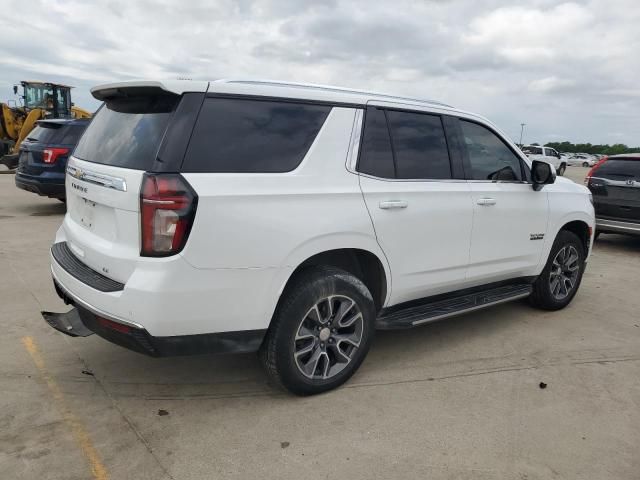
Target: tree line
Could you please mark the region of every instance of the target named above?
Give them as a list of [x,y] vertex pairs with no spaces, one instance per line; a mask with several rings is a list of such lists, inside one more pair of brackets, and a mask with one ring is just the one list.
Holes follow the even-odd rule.
[[[544,145],[550,147],[560,152],[573,153],[582,153],[597,154],[612,155],[636,152],[640,152],[640,147],[629,147],[624,144],[615,144],[611,145],[607,144],[602,144],[580,143],[576,144],[566,141],[561,142],[549,142]],[[539,145],[538,143],[534,143],[531,145]]]

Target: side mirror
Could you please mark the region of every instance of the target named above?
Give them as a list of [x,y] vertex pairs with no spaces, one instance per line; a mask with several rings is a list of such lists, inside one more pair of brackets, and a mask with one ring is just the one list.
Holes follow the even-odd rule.
[[554,170],[552,166],[548,163],[543,161],[534,160],[532,163],[531,174],[532,176],[533,188],[536,192],[542,189],[544,185],[550,184],[554,183],[556,179],[556,175]]

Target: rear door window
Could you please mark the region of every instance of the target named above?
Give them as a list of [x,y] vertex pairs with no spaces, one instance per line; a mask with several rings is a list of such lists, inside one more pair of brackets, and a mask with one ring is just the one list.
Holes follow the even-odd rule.
[[247,99],[207,98],[202,107],[190,141],[182,168],[183,172],[244,173],[272,173],[292,171],[300,164],[316,137],[331,110],[331,106],[311,104]]
[[382,178],[395,178],[395,170],[390,137],[384,110],[373,107],[368,109],[367,108],[362,143],[362,148],[359,160],[358,171],[362,173]]
[[81,159],[96,163],[139,170],[149,170],[153,164],[172,112],[177,104],[179,97],[174,95],[162,95],[160,96],[130,97],[107,102],[95,115],[75,149],[74,156]]
[[403,179],[451,179],[451,167],[444,130],[440,116],[413,112],[389,111],[387,113],[396,167],[396,178]]

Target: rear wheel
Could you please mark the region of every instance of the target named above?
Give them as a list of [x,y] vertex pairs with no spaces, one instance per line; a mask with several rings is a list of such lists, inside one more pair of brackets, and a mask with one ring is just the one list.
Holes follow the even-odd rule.
[[581,240],[572,232],[563,230],[557,236],[545,267],[533,285],[533,292],[530,298],[531,304],[536,307],[548,310],[557,310],[566,307],[574,297],[580,285],[584,269],[585,252]]
[[286,290],[274,316],[269,331],[261,348],[260,355],[269,376],[278,384],[293,393],[300,395],[309,395],[323,392],[337,387],[350,378],[363,361],[369,349],[374,333],[375,309],[371,294],[360,280],[346,271],[331,267],[314,267],[303,272],[294,279],[291,287]]
[[589,167],[589,163],[587,162],[583,162],[582,166],[585,167]]

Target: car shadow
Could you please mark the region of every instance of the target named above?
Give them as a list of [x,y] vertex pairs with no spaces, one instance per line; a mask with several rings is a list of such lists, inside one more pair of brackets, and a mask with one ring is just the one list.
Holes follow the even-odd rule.
[[[245,397],[278,396],[291,397],[275,385],[270,384],[257,356],[253,354],[221,355],[208,355],[162,358],[152,358],[123,349],[95,336],[73,340],[82,342],[81,355],[110,394],[116,397],[152,400],[220,399]],[[348,384],[349,387],[381,382],[394,381],[406,377],[405,367],[440,362],[452,352],[464,352],[470,342],[480,341],[497,333],[512,327],[515,322],[520,322],[534,311],[524,302],[514,302],[409,329],[390,331],[377,331],[375,340],[367,358],[360,370]]]
[[623,235],[615,234],[608,234],[604,233],[599,235],[598,239],[594,242],[594,252],[601,249],[611,252],[637,254],[640,250],[640,236]]
[[25,204],[21,205],[16,209],[18,214],[21,216],[64,216],[66,212],[66,204],[56,199],[50,199],[49,203],[41,203]]

